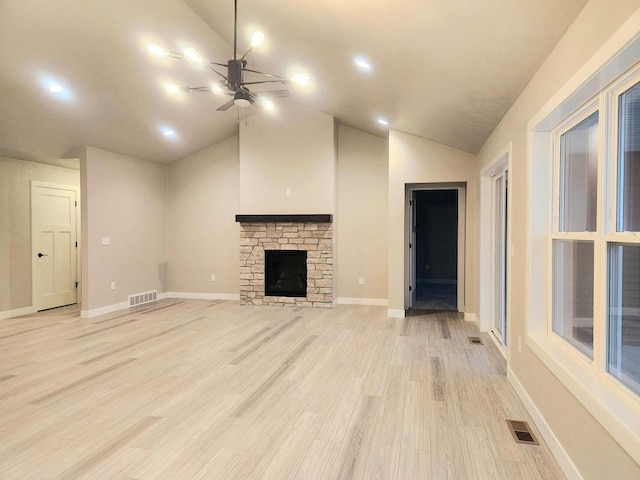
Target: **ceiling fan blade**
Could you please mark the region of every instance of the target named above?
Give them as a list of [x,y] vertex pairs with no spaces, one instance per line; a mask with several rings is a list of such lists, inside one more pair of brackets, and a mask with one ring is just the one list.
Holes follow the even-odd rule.
[[284,89],[279,90],[261,91],[256,92],[252,92],[251,91],[252,95],[260,96],[281,97],[290,97],[291,95],[289,91],[285,89]]
[[218,108],[217,107],[217,111],[225,111],[227,110],[234,105],[234,99],[231,100]]

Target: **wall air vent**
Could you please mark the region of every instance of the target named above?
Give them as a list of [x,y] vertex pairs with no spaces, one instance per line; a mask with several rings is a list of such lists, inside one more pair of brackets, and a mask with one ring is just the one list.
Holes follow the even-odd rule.
[[152,291],[131,295],[129,297],[129,305],[130,307],[148,303],[152,302],[157,300],[157,290]]
[[511,420],[506,420],[515,442],[520,443],[535,445],[539,444],[532,432],[527,422],[523,421]]
[[483,345],[483,343],[480,337],[474,336],[469,336],[468,339],[471,344],[478,345]]

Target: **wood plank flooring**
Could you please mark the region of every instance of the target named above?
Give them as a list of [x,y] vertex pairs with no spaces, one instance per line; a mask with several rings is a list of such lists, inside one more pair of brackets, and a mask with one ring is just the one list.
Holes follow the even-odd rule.
[[[240,307],[237,302],[165,300],[89,320],[79,318],[78,308],[68,307],[0,322],[0,478],[5,480],[70,479],[295,479],[302,480],[325,479],[564,479],[547,447],[515,444],[504,419],[531,420],[505,377],[505,362],[489,338],[454,312],[397,319],[387,319],[385,307],[340,306],[332,310],[300,308]],[[467,336],[483,336],[485,345],[470,345]]]

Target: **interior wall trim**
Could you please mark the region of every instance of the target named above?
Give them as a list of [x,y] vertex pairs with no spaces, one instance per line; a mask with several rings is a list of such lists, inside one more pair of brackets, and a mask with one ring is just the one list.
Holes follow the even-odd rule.
[[24,307],[0,312],[0,320],[2,320],[21,316],[31,314],[37,312],[36,308],[32,306]]
[[507,378],[515,390],[534,422],[540,434],[543,438],[568,480],[584,480],[580,472],[554,433],[542,414],[537,407],[524,388],[511,368],[507,368]]
[[192,292],[165,292],[166,298],[187,299],[215,300],[222,300],[239,301],[240,297],[240,294],[224,293],[214,293]]
[[382,306],[388,306],[388,299],[366,298],[344,297],[338,297],[336,303],[346,305],[359,305]]

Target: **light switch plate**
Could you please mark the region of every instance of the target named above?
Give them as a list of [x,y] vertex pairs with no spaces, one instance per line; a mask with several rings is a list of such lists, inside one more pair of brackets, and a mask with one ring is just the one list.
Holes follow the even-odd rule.
[[110,237],[102,237],[102,246],[107,246],[111,244],[111,242]]

